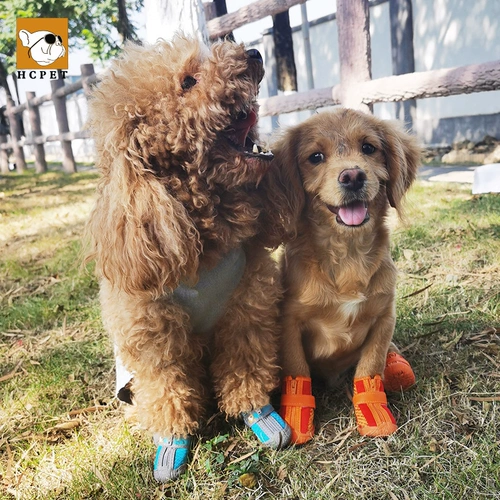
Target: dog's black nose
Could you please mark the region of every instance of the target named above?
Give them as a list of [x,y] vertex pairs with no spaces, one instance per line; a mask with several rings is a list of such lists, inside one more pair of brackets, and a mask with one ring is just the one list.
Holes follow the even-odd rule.
[[263,59],[261,53],[256,49],[250,49],[246,51],[249,58],[258,60],[261,63],[263,63]]
[[353,168],[349,169],[346,169],[341,172],[338,179],[342,187],[348,190],[355,191],[360,190],[364,185],[367,179],[365,172],[359,168]]

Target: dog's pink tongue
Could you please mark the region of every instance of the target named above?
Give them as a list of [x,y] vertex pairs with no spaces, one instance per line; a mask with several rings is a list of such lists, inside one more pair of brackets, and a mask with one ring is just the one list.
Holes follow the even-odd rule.
[[338,215],[344,224],[351,226],[356,226],[362,224],[366,217],[367,213],[367,208],[363,202],[355,202],[345,206],[340,207],[338,211]]
[[251,128],[257,121],[257,115],[254,111],[250,111],[246,117],[246,118],[236,121],[233,126],[234,130],[234,137],[241,146],[244,146],[248,134]]

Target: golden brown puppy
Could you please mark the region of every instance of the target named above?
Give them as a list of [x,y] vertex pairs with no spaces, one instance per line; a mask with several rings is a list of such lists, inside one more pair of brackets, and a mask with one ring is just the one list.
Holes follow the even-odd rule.
[[286,132],[273,148],[276,160],[290,182],[290,198],[300,213],[295,240],[286,245],[283,265],[285,290],[282,359],[284,377],[281,414],[292,428],[294,443],[303,443],[312,437],[314,398],[311,393],[311,373],[330,380],[355,365],[353,402],[360,433],[373,436],[389,435],[398,428],[388,407],[382,379],[393,390],[405,389],[414,383],[414,375],[410,366],[391,344],[396,319],[395,306],[396,269],[389,252],[389,234],[385,220],[390,205],[401,215],[402,198],[415,178],[421,152],[416,140],[394,124],[354,110],[339,109],[318,114]]

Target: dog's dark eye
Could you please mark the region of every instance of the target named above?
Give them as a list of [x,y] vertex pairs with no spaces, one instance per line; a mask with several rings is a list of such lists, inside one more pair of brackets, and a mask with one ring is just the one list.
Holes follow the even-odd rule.
[[181,86],[183,90],[187,90],[195,86],[197,82],[197,81],[194,77],[190,76],[186,76],[183,81],[181,85]]
[[316,165],[324,161],[324,157],[323,153],[319,152],[316,152],[311,155],[310,155],[308,159],[310,162],[311,163]]
[[362,148],[362,152],[367,155],[370,155],[374,153],[376,149],[374,146],[368,143],[363,143]]

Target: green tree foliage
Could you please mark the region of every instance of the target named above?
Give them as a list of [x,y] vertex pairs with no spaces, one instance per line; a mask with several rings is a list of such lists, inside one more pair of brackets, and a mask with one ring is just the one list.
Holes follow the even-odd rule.
[[0,64],[4,67],[0,69],[0,86],[5,86],[1,77],[2,73],[12,73],[15,69],[16,29],[16,18],[24,17],[33,18],[68,18],[69,28],[70,47],[78,48],[84,46],[88,48],[93,59],[103,61],[117,54],[125,39],[134,39],[136,35],[136,29],[128,20],[127,13],[139,9],[143,4],[143,0],[1,0],[0,5]]

